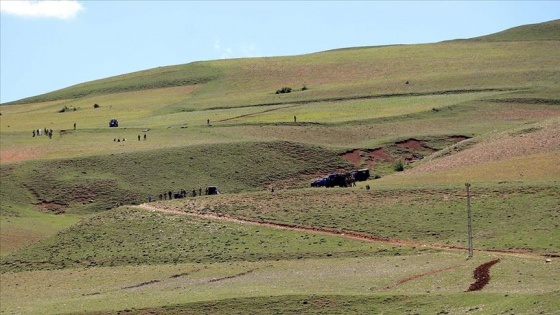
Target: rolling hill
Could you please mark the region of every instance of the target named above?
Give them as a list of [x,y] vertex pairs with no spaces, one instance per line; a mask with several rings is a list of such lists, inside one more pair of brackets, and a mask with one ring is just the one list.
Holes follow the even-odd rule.
[[[558,311],[560,192],[560,54],[560,20],[528,25],[481,37],[428,44],[338,49],[299,56],[206,61],[151,69],[93,81],[0,105],[0,148],[0,309],[2,313],[89,314],[376,313],[398,314],[553,313]],[[367,168],[372,176],[354,187],[310,188],[311,181],[328,174]],[[465,182],[471,184],[475,248],[474,258],[467,259]],[[216,196],[199,195],[207,185],[217,185],[222,193]],[[187,198],[167,198],[183,189],[188,192]],[[118,119],[120,127],[109,127],[110,119]],[[490,283],[478,283],[481,273]],[[51,138],[42,132],[53,129]]]

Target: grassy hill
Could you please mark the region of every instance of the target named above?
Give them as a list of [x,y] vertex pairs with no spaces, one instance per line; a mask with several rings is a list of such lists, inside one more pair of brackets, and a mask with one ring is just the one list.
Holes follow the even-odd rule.
[[[2,313],[88,314],[283,313],[435,313],[439,314],[553,313],[560,309],[557,284],[560,279],[558,256],[560,185],[560,71],[559,20],[533,25],[528,25],[477,38],[429,44],[340,49],[299,56],[208,61],[151,69],[90,82],[0,105],[0,151],[0,309]],[[349,188],[309,188],[312,180],[330,173],[369,168],[372,178]],[[465,182],[471,184],[475,256],[467,261]],[[207,185],[217,185],[223,194],[170,200],[159,197],[162,193],[204,190]],[[492,261],[490,283],[479,292],[467,292],[477,268]],[[37,129],[53,129],[52,137],[36,134]],[[120,120],[117,129],[107,125],[112,118]],[[285,87],[291,87],[291,93],[275,93]],[[148,194],[158,201],[146,204]],[[397,163],[405,166],[402,172],[396,170]]]
[[504,31],[489,35],[474,38],[471,40],[490,41],[523,41],[546,40],[560,40],[560,20],[554,20],[548,22],[515,27]]

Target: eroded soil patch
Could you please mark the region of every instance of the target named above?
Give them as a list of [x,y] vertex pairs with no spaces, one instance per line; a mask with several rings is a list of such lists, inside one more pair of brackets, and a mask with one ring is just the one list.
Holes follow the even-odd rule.
[[[387,163],[392,164],[399,160],[411,162],[421,159],[440,150],[428,144],[429,140],[420,140],[412,138],[405,140],[394,142],[383,147],[368,149],[355,149],[344,152],[341,157],[359,168],[368,168],[373,169],[381,163]],[[458,135],[454,135],[439,139],[434,139],[447,145],[451,145],[470,138],[468,136]]]
[[467,291],[477,291],[482,289],[489,283],[490,279],[490,275],[489,271],[492,266],[500,261],[500,259],[497,259],[483,264],[479,266],[474,270],[473,275],[476,281],[470,285]]
[[65,213],[65,210],[67,206],[67,204],[59,202],[55,202],[43,201],[44,202],[37,203],[36,206],[37,209],[42,212],[46,212],[56,214],[61,214]]

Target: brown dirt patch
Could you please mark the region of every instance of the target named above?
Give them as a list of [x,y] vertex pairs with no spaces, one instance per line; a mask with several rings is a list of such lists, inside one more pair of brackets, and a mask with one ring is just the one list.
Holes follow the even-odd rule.
[[357,149],[346,153],[342,155],[343,158],[349,162],[355,165],[361,165],[362,159],[362,151]]
[[19,162],[38,158],[43,155],[43,150],[36,147],[10,147],[8,148],[4,148],[0,149],[0,161],[3,165],[3,163],[15,163]]
[[396,159],[389,154],[384,148],[377,148],[373,149],[357,149],[349,151],[342,155],[342,159],[343,158],[357,167],[362,168],[369,168],[374,167],[378,164],[384,162],[394,162]]
[[374,160],[387,162],[393,160],[393,157],[382,148],[376,148],[378,149],[374,149],[369,152],[369,159]]
[[412,138],[407,140],[396,142],[397,147],[398,147],[414,151],[429,151],[433,152],[438,151],[426,145],[424,141],[420,141]]
[[67,205],[55,202],[49,202],[45,201],[40,203],[36,204],[36,208],[40,211],[44,212],[48,212],[56,214],[60,214],[65,213],[65,209]]
[[500,261],[500,259],[496,259],[483,264],[479,266],[474,270],[473,275],[476,281],[470,285],[467,291],[477,291],[482,289],[489,283],[490,279],[490,275],[489,271],[492,266]]
[[[340,156],[357,167],[364,168],[373,168],[380,163],[393,163],[399,159],[403,159],[409,162],[416,161],[439,150],[429,146],[426,141],[411,138],[406,140],[396,142],[385,147],[370,149],[359,149],[349,150]],[[460,135],[456,135],[439,139],[447,142],[450,145],[469,139],[469,137]],[[395,153],[390,155],[389,151]]]

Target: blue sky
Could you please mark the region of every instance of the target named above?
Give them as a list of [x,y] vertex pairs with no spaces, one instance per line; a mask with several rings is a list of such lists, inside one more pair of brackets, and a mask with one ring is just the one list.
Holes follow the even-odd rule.
[[1,79],[0,104],[49,92],[84,82],[156,67],[227,58],[284,56],[310,53],[338,48],[400,44],[432,43],[445,40],[482,36],[520,25],[544,22],[560,18],[560,1],[317,1],[82,1],[26,1],[0,0],[0,35]]

